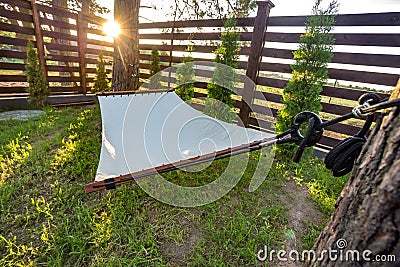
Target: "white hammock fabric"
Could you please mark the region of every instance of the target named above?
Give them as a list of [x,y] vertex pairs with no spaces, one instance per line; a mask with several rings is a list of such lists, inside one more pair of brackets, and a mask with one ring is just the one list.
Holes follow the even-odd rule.
[[126,95],[99,96],[102,120],[102,145],[100,159],[95,180],[97,182],[112,178],[124,176],[170,164],[187,160],[252,143],[256,141],[265,141],[274,139],[276,135],[242,127],[217,120],[206,115],[194,109],[173,92],[145,93]]

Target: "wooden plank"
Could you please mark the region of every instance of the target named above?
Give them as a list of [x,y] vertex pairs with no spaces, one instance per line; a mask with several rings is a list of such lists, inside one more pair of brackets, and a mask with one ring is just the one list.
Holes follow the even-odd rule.
[[0,57],[22,59],[26,59],[27,57],[27,56],[26,52],[12,51],[8,50],[4,50],[0,49]]
[[[345,14],[336,16],[335,21],[335,26],[396,26],[400,25],[400,12],[390,12],[386,13],[380,13],[358,14]],[[272,15],[269,21],[268,26],[298,26],[303,27],[306,21],[307,17],[305,16],[285,16],[273,17]]]
[[338,52],[333,55],[332,63],[350,64],[355,65],[359,65],[374,66],[383,67],[400,68],[400,55],[395,55],[373,54],[350,53],[338,53]]
[[74,11],[74,13],[66,9],[61,9],[63,8],[49,6],[43,5],[38,5],[38,10],[45,13],[53,15],[62,17],[68,19],[76,19],[77,14]]
[[79,86],[75,87],[76,86],[72,87],[63,86],[65,87],[59,86],[52,86],[54,87],[49,87],[52,94],[57,93],[63,93],[68,92],[73,93],[77,93],[82,89]]
[[105,32],[103,30],[99,29],[91,28],[87,28],[87,32],[90,34],[96,35],[104,37],[107,36]]
[[[174,33],[176,34],[166,33],[143,34],[139,34],[139,39],[163,40],[171,40],[172,38],[175,40],[188,40],[189,38],[192,40],[220,40],[220,33],[211,32],[208,32],[204,33],[194,33],[196,34],[188,33]],[[251,41],[252,36],[252,32],[242,32],[240,35],[240,41]]]
[[48,71],[59,72],[78,72],[79,74],[80,68],[78,67],[61,66],[50,65],[47,65],[46,67]]
[[[345,99],[357,101],[359,97],[368,92],[360,90],[343,88],[330,86],[324,86],[321,95],[325,96]],[[278,79],[272,78],[258,77],[257,82],[258,85],[261,85],[276,88],[284,88],[288,82],[287,80]],[[379,98],[384,99],[388,97],[388,94],[378,93],[377,94],[381,97]]]
[[278,110],[273,108],[269,108],[261,105],[256,104],[252,104],[252,109],[251,107],[252,112],[269,116],[271,115],[271,113],[272,111],[272,114],[275,118],[277,116]]
[[357,71],[347,70],[333,69],[329,69],[329,78],[332,79],[360,82],[374,84],[390,86],[395,86],[400,75],[394,74],[379,73],[369,72]]
[[[352,33],[348,34],[344,33],[338,33],[334,35],[335,40],[335,45],[344,45],[367,46],[375,46],[392,47],[396,47],[400,42],[400,36],[397,34],[380,34],[376,33],[374,34]],[[271,32],[267,32],[266,37],[266,42],[291,43],[298,43],[300,38],[300,33],[287,33]]]
[[278,94],[268,93],[270,92],[265,92],[255,91],[254,94],[254,99],[265,100],[267,100],[269,102],[282,103],[282,95]]
[[3,17],[10,18],[26,22],[33,23],[32,16],[32,15],[20,12],[7,10],[2,8],[0,8],[0,16]]
[[260,119],[257,119],[253,117],[250,117],[249,120],[249,126],[255,126],[255,128],[260,128],[266,130],[273,130],[275,125],[274,122],[272,122]]
[[68,62],[79,63],[79,57],[75,56],[56,55],[55,55],[51,55],[46,57],[46,60],[51,61]]
[[26,9],[31,9],[30,3],[28,1],[20,0],[1,0],[2,3],[11,5],[12,6],[16,6]]
[[48,76],[48,82],[72,82],[70,83],[75,82],[80,82],[80,77],[68,77],[52,76]]
[[90,54],[95,55],[99,55],[100,51],[103,53],[103,56],[107,56],[112,57],[114,56],[114,52],[112,51],[107,51],[102,49],[90,48],[86,48],[86,53],[84,54],[88,55]]
[[[63,51],[74,52],[78,52],[78,46],[73,45],[69,45],[53,43],[44,43],[47,49],[48,50],[53,51],[51,50]],[[51,56],[53,56],[52,54]]]
[[[259,70],[260,63],[262,56],[262,52],[265,42],[265,34],[267,27],[267,23],[271,8],[275,6],[269,1],[257,1],[258,10],[257,15],[254,22],[253,32],[250,47],[249,58],[245,68],[246,68],[246,76],[254,82],[256,82]],[[241,103],[239,115],[242,124],[246,127],[249,125],[249,121],[251,110],[250,106],[253,100],[253,96],[256,86],[249,86],[243,93],[243,100]]]
[[78,41],[78,37],[75,35],[58,32],[52,31],[42,30],[43,36],[50,37],[57,39],[60,39],[72,41]]
[[344,115],[352,112],[353,107],[349,107],[333,104],[325,103],[321,103],[322,105],[322,112],[338,115]]
[[34,33],[36,41],[37,55],[38,53],[39,63],[41,68],[44,76],[47,77],[46,62],[44,56],[45,58],[45,53],[43,37],[43,33],[41,28],[39,11],[38,10],[38,6],[35,2],[35,0],[30,0],[31,6],[32,14],[34,29]]
[[26,82],[27,80],[26,76],[24,75],[0,75],[0,82]]
[[[399,76],[395,74],[378,73],[372,72],[368,72],[349,70],[345,70],[329,68],[329,78],[334,79],[348,81],[358,82],[374,84],[390,86],[394,86],[397,81]],[[268,63],[262,62],[260,65],[260,70],[281,73],[290,73],[292,72],[291,68],[289,64],[273,63]]]
[[323,136],[320,141],[319,144],[321,144],[328,147],[332,147],[336,146],[339,142],[340,140],[330,137],[326,136]]
[[[151,29],[168,28],[172,28],[175,22],[175,28],[181,28],[214,27],[223,27],[224,22],[220,19],[205,19],[207,20],[174,21],[149,23],[140,23],[139,25],[139,29]],[[237,27],[252,27],[254,24],[254,19],[256,18],[252,17],[254,18],[240,18],[236,19],[237,21]]]
[[83,14],[84,18],[89,22],[87,23],[101,25],[105,24],[108,20],[101,17],[86,13]]
[[103,41],[98,40],[89,38],[87,40],[87,44],[98,45],[98,46],[113,47],[113,42]]
[[352,136],[356,135],[360,130],[361,128],[359,127],[341,123],[340,123],[333,125],[326,128],[326,130],[338,133],[347,135]]
[[3,96],[6,94],[15,94],[26,93],[26,87],[18,86],[11,86],[9,87],[0,87],[0,95]]
[[25,64],[14,63],[10,63],[0,62],[0,69],[5,70],[23,70],[24,72],[25,68]]
[[[324,86],[321,95],[338,98],[351,100],[358,101],[358,100],[363,94],[370,93],[367,91],[353,89],[349,89],[337,87],[328,86]],[[381,93],[375,93],[382,99],[384,99],[388,97],[390,95]]]
[[[81,79],[80,81],[82,89],[82,93],[85,94],[87,93],[86,82],[86,59],[85,59],[87,43],[87,35],[88,23],[82,12],[78,15],[77,19],[78,29],[77,35],[78,33],[78,44],[79,66],[80,72],[79,74]],[[85,9],[89,8],[90,7],[86,6]],[[87,10],[83,11],[86,13]]]
[[[345,53],[335,52],[331,63],[349,64],[356,65],[376,66],[383,67],[391,67],[396,68],[400,67],[400,55],[371,54],[353,53]],[[293,59],[293,52],[295,52],[291,50],[268,48],[264,48],[263,53],[264,57],[278,58],[287,59]]]
[[51,27],[64,29],[77,30],[77,25],[63,21],[58,20],[54,19],[50,19],[42,17],[40,17],[40,21],[42,25],[46,25]]
[[0,22],[0,30],[10,32],[15,32],[20,34],[33,35],[34,35],[34,29],[32,28],[23,27],[6,23]]
[[[22,46],[26,47],[29,40],[27,39],[14,38],[8,37],[0,36],[0,43],[4,45],[4,44],[18,46]],[[30,41],[35,45],[36,45],[36,42],[34,41]]]

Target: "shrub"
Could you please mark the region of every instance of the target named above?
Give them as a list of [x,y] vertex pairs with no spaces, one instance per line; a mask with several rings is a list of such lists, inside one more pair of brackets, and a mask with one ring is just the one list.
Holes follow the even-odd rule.
[[177,88],[175,90],[176,94],[180,96],[184,101],[191,101],[194,96],[194,83],[193,83],[195,75],[195,71],[193,67],[193,59],[191,55],[191,52],[193,52],[193,47],[191,46],[187,46],[189,47],[185,50],[190,53],[189,55],[183,58],[182,62],[183,64],[178,65],[176,73]]
[[150,74],[149,89],[161,89],[161,72],[159,51],[158,51],[157,47],[153,47],[152,49],[150,61],[150,66],[149,71],[150,69]]
[[[239,57],[238,53],[239,47],[239,39],[240,35],[236,28],[236,20],[232,19],[228,19],[224,25],[224,31],[221,35],[221,43],[214,52],[216,56],[214,62],[217,63],[215,69],[211,82],[207,85],[208,93],[208,98],[206,102],[205,113],[213,117],[217,117],[222,120],[227,121],[231,121],[234,116],[232,109],[233,107],[233,101],[231,97],[233,92],[231,91],[235,86],[237,78],[234,70],[238,65],[238,61]],[[231,68],[225,67],[218,64],[222,64],[230,67]],[[210,100],[214,99],[218,101]]]
[[27,81],[29,85],[26,90],[29,94],[29,98],[28,100],[30,104],[40,107],[44,105],[50,93],[49,87],[45,76],[39,63],[39,59],[38,54],[31,42],[28,42],[27,57],[27,62],[25,67],[27,76]]
[[104,61],[102,52],[101,50],[98,57],[98,61],[96,69],[96,74],[94,80],[94,85],[92,89],[93,92],[102,92],[109,91],[111,90],[110,81],[108,80],[106,71],[105,66],[105,61]]
[[[328,72],[327,65],[331,60],[333,55],[332,51],[335,40],[330,32],[333,28],[335,15],[338,9],[337,1],[333,0],[325,11],[319,7],[322,0],[317,0],[313,8],[313,15],[309,17],[305,25],[305,33],[301,35],[300,42],[298,50],[294,52],[294,58],[295,62],[292,66],[292,78],[284,89],[283,94],[283,100],[284,108],[279,111],[277,118],[277,132],[281,133],[287,130],[290,126],[292,118],[299,113],[306,110],[318,113],[322,107],[320,101],[320,94],[328,78]],[[279,151],[288,156],[293,156],[295,149],[295,144],[286,144],[279,147]]]

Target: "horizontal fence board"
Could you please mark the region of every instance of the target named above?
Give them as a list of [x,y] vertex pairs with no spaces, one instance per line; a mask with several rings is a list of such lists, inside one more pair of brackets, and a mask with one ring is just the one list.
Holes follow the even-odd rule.
[[65,66],[61,66],[47,65],[46,67],[47,71],[58,72],[80,72],[80,68],[79,67]]
[[46,57],[46,60],[51,61],[68,62],[70,62],[79,63],[80,61],[79,57],[74,56],[58,55],[50,55]]
[[334,69],[329,69],[329,79],[333,79],[358,82],[374,84],[389,86],[395,86],[399,78],[399,75],[395,74],[378,73],[348,70]]
[[[400,12],[392,12],[390,13],[380,13],[358,14],[349,14],[337,15],[335,18],[335,26],[400,26]],[[303,27],[307,19],[307,16],[271,16],[268,22],[268,26],[298,26]]]
[[[329,78],[334,79],[348,81],[358,82],[374,84],[389,86],[395,86],[400,75],[382,73],[368,72],[349,70],[345,70],[329,68]],[[266,71],[282,73],[290,73],[292,72],[291,68],[289,64],[274,63],[270,63],[262,62],[260,65],[260,71]]]
[[[334,45],[341,45],[364,46],[373,46],[392,47],[396,47],[400,42],[400,38],[399,34],[384,34],[374,33],[370,34],[358,33],[338,33],[333,35],[336,40]],[[267,30],[265,37],[266,42],[291,43],[299,43],[301,33],[291,33],[269,32]]]
[[112,56],[110,57],[114,56],[114,52],[113,51],[99,50],[101,49],[91,48],[86,48],[85,51],[86,53],[84,54],[89,55],[87,54],[99,55],[101,51],[103,55],[104,56]]
[[11,63],[0,62],[0,69],[5,70],[25,70],[25,64]]
[[4,50],[0,49],[0,57],[3,57],[17,59],[26,59],[27,57],[27,56],[26,52],[12,51],[8,50]]
[[104,41],[88,38],[87,40],[87,44],[98,45],[98,46],[113,47],[113,43],[112,42]]
[[[139,34],[139,39],[163,40],[172,40],[170,39],[179,40],[212,40],[219,41],[221,33],[215,32],[207,32],[203,33],[173,33],[175,34],[169,33],[165,33],[143,34]],[[248,32],[242,32],[240,35],[240,41],[251,41],[252,35],[252,33]]]
[[[0,36],[0,43],[4,45],[4,44],[18,46],[22,46],[26,47],[28,43],[29,40],[25,39],[18,38],[14,38],[8,37]],[[36,42],[34,41],[30,41],[35,45],[36,45]]]
[[24,75],[0,75],[0,82],[26,82],[27,80],[26,76]]
[[[209,19],[205,20],[199,20],[181,21],[177,21],[173,22],[173,21],[164,22],[144,23],[140,23],[139,25],[139,29],[168,28],[194,28],[201,27],[199,28],[206,27],[223,27],[224,24],[222,20],[218,19]],[[252,27],[254,24],[254,18],[239,18],[235,20],[237,21],[237,27]]]
[[105,24],[108,20],[101,17],[90,14],[84,13],[82,13],[82,18],[88,22],[89,23],[94,24],[101,25]]
[[22,27],[18,25],[16,25],[5,23],[0,22],[0,30],[4,31],[13,32],[20,33],[18,34],[34,35],[34,29],[32,28]]
[[66,87],[56,86],[52,86],[54,87],[49,87],[52,94],[55,93],[63,93],[67,92],[72,93],[77,93],[82,91],[82,88],[78,86],[76,87]]
[[[325,96],[345,99],[357,101],[359,97],[368,92],[360,90],[343,88],[330,86],[324,86],[321,95]],[[277,88],[284,88],[288,82],[287,80],[278,79],[272,78],[258,77],[257,80],[257,84],[260,85]],[[379,98],[384,99],[389,96],[388,94],[378,93],[377,94],[381,97]]]
[[274,131],[274,123],[269,121],[263,120],[258,118],[250,117],[249,122],[249,123],[251,126],[255,126],[255,128],[259,128],[258,127],[265,130]]
[[31,6],[29,2],[28,1],[20,0],[1,0],[2,3],[8,4],[12,6],[17,6],[21,8],[28,9],[30,10],[31,8]]
[[[377,66],[380,67],[389,67],[396,68],[400,67],[400,55],[371,54],[351,53],[343,53],[337,52],[333,54],[332,63],[348,64],[355,65]],[[293,50],[289,50],[269,48],[264,48],[262,55],[265,57],[277,58],[286,59],[293,59]]]
[[72,82],[70,83],[75,82],[80,82],[80,77],[69,77],[53,76],[48,76],[48,79],[47,77],[48,82]]
[[[72,45],[63,44],[59,44],[54,42],[48,43],[45,42],[44,45],[46,46],[47,50],[53,51],[55,50],[60,51],[77,52],[78,52],[78,46]],[[53,56],[51,53],[50,56]]]
[[43,5],[38,4],[37,6],[39,11],[49,14],[50,14],[57,17],[61,17],[67,19],[77,19],[77,14],[72,12],[68,10],[57,7],[54,7]]
[[42,33],[44,37],[51,37],[59,40],[60,39],[72,41],[78,41],[78,37],[75,35],[73,35],[65,33],[58,32],[52,31],[42,30]]
[[13,94],[22,93],[26,93],[26,87],[18,86],[12,86],[8,87],[0,87],[0,96],[2,96],[4,94]]
[[325,103],[321,103],[322,107],[322,112],[338,115],[345,115],[352,112],[353,108],[351,107],[342,106],[334,104]]
[[52,20],[47,18],[41,17],[40,18],[40,23],[43,25],[41,26],[46,25],[51,27],[65,29],[76,30],[78,29],[77,25],[64,21],[62,21],[54,19]]
[[0,16],[2,17],[11,18],[15,20],[18,20],[30,23],[33,23],[33,19],[31,14],[24,13],[22,12],[12,11],[1,8],[0,9]]

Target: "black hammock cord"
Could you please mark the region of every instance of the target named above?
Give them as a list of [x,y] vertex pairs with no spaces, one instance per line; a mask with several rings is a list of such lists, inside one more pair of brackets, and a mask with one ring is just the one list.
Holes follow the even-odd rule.
[[[360,97],[359,101],[360,105],[354,108],[352,112],[331,120],[323,122],[317,114],[308,111],[302,112],[295,116],[292,120],[291,127],[286,131],[278,135],[273,139],[268,139],[257,141],[245,146],[241,146],[223,151],[219,153],[207,155],[191,160],[187,160],[173,164],[170,164],[161,168],[130,174],[93,183],[85,186],[85,192],[92,192],[104,189],[114,189],[119,185],[152,175],[159,174],[207,162],[261,149],[276,144],[294,143],[298,145],[296,153],[293,159],[294,162],[299,162],[306,147],[311,147],[316,145],[322,137],[325,128],[352,118],[365,119],[364,127],[354,136],[347,138],[337,144],[327,155],[325,159],[325,164],[328,169],[332,170],[333,175],[337,177],[342,176],[350,172],[367,139],[366,136],[374,120],[375,113],[381,110],[400,106],[400,99],[380,101],[379,96],[373,93],[369,93]],[[301,132],[301,126],[307,122],[307,129],[304,137]]]

